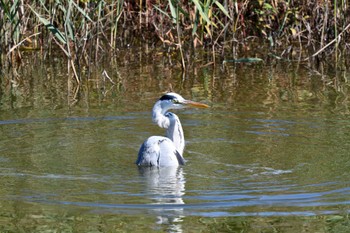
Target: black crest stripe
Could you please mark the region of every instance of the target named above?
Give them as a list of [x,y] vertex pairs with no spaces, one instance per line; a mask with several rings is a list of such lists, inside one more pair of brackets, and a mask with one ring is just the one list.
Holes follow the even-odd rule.
[[176,99],[176,97],[175,96],[166,94],[167,95],[163,95],[159,100],[169,100]]

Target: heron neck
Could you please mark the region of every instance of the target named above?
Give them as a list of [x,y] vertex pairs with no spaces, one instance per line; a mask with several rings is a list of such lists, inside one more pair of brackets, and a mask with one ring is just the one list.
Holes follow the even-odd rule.
[[172,140],[178,152],[179,152],[182,156],[185,145],[184,135],[183,131],[182,126],[178,117],[173,113],[168,112],[166,115],[167,119],[168,117],[170,122],[169,126],[166,131],[166,137],[167,137]]
[[153,113],[152,118],[154,123],[155,122],[159,127],[167,129],[166,130],[166,137],[167,137],[172,140],[178,152],[179,152],[182,156],[185,145],[184,135],[182,127],[179,119],[176,114],[170,112],[166,112],[167,110],[161,108],[160,102],[156,102],[156,103],[153,108]]
[[168,128],[170,124],[170,122],[169,118],[165,116],[165,111],[164,113],[161,107],[159,100],[154,106],[153,109],[153,113],[152,118],[153,122],[157,124],[159,127],[164,128]]

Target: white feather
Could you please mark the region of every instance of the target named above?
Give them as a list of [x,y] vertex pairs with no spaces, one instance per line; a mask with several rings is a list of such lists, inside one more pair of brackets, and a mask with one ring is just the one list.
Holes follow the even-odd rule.
[[183,130],[179,119],[174,113],[166,112],[170,109],[179,109],[184,108],[184,105],[185,99],[175,93],[168,93],[155,103],[152,112],[152,119],[159,127],[167,129],[166,132],[166,137],[158,136],[152,136],[149,138],[142,144],[138,154],[138,158],[136,164],[140,166],[159,166],[157,167],[174,166],[183,165],[185,161],[182,156],[185,144]]

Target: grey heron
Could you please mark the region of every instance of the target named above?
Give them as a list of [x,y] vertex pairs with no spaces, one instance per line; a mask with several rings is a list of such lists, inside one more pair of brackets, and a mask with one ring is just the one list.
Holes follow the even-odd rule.
[[179,119],[177,115],[167,111],[171,109],[182,109],[187,107],[208,108],[209,106],[205,104],[184,99],[181,95],[174,93],[167,93],[160,98],[155,104],[152,111],[152,120],[160,127],[166,129],[166,136],[151,136],[141,145],[136,163],[138,166],[153,167],[153,166],[160,167],[176,166],[185,164],[185,161],[183,157],[183,151],[185,146],[184,133]]

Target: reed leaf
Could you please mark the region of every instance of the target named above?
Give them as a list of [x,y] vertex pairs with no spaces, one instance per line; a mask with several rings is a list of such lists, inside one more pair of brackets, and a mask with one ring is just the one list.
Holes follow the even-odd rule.
[[8,19],[12,18],[10,16],[9,5],[8,4],[4,4],[6,3],[2,0],[0,2],[1,3],[1,7],[3,10]]
[[41,0],[39,1],[44,10],[48,13],[49,13],[49,11],[46,6],[47,4],[46,5],[45,0]]
[[[73,27],[73,23],[70,19],[72,11],[72,4],[75,3],[71,0],[69,1],[68,10],[66,11],[65,18],[64,26],[65,28],[65,32],[66,36],[67,36],[72,40],[74,40],[75,36],[74,37]],[[65,39],[68,40],[68,38]],[[68,48],[69,50],[69,45]]]
[[158,6],[154,5],[153,7],[161,13],[167,17],[171,19],[171,16],[166,12],[159,8]]
[[29,5],[28,5],[31,10],[37,17],[42,24],[44,24],[44,25],[61,43],[66,44],[66,40],[64,36],[60,31],[59,29],[54,26],[54,25],[50,23],[50,21],[44,18],[39,14]]
[[13,5],[10,10],[10,17],[12,28],[12,39],[15,44],[17,44],[20,39],[20,30],[19,26],[21,22],[20,21],[18,14],[18,11],[20,6],[20,2],[19,0],[15,0],[13,3]]
[[72,2],[73,4],[80,13],[87,19],[91,22],[93,22],[93,21],[83,9],[73,1]]
[[168,0],[171,14],[172,20],[175,25],[178,19],[177,11],[174,5],[173,4],[172,0]]
[[215,0],[214,1],[214,3],[218,6],[222,13],[223,12],[231,21],[232,19],[227,11],[224,7],[219,1]]
[[211,22],[208,17],[204,12],[200,2],[197,0],[193,0],[191,1],[195,4],[196,8],[200,15],[206,23],[211,24]]
[[18,11],[19,4],[19,0],[15,0],[13,3],[13,4],[10,10],[10,15],[11,19],[13,19],[17,13]]

